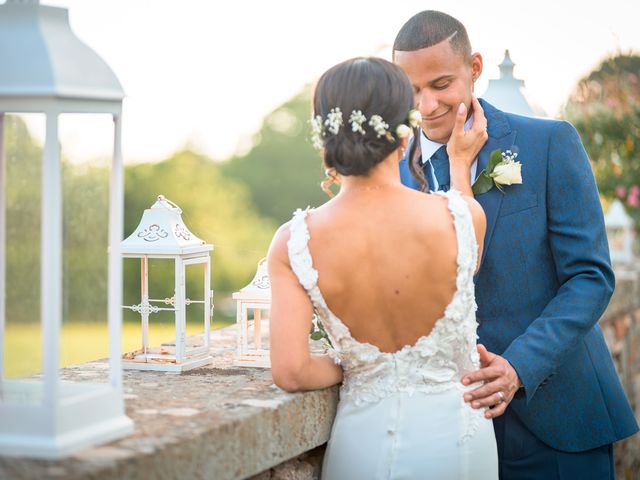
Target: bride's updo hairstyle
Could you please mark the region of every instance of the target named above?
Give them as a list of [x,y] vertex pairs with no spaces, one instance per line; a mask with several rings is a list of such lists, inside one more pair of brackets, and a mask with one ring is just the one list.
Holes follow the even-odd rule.
[[[334,168],[339,175],[367,175],[371,169],[399,147],[399,140],[396,130],[399,124],[408,125],[408,115],[414,104],[413,89],[407,76],[398,66],[383,59],[371,57],[350,59],[331,68],[322,75],[318,82],[314,93],[313,106],[314,110],[313,117],[323,123],[323,134],[319,137],[320,145],[324,150],[324,163],[326,168]],[[342,123],[336,133],[331,132],[330,126],[325,123],[338,108],[341,114]],[[387,133],[383,134],[369,123],[374,116],[379,116],[383,122],[387,124]],[[360,111],[365,120],[361,122],[361,129],[355,130],[349,119],[352,113]]]

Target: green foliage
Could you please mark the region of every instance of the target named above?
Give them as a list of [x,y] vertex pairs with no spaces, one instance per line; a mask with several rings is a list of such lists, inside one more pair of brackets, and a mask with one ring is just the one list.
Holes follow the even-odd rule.
[[565,108],[565,117],[574,124],[580,134],[586,149],[591,159],[600,191],[604,196],[610,198],[617,196],[626,201],[627,208],[636,218],[640,217],[640,56],[631,53],[617,55],[603,61],[601,65],[578,83]]
[[260,214],[272,218],[279,224],[290,220],[293,210],[310,206],[317,206],[327,201],[328,197],[320,188],[320,183],[324,177],[320,155],[311,145],[309,138],[309,124],[311,101],[309,87],[279,107],[266,117],[259,132],[255,135],[253,147],[247,155],[233,158],[222,166],[224,174],[240,181],[248,186],[253,204]]
[[41,162],[42,150],[30,136],[25,123],[20,117],[6,114],[4,123],[6,190],[5,188],[6,214],[6,270],[5,305],[8,322],[17,322],[24,323],[39,319],[40,295],[40,220],[42,167]]
[[499,188],[501,187],[497,184],[496,184],[492,176],[493,171],[498,164],[502,161],[501,151],[497,149],[491,152],[487,168],[482,171],[472,186],[473,195],[479,195],[487,192],[495,186]]

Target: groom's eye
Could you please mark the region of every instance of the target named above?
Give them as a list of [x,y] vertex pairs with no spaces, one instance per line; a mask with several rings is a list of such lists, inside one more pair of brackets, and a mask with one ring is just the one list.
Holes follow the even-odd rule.
[[447,88],[449,86],[450,82],[444,82],[442,83],[438,83],[433,86],[435,89],[439,90],[443,90]]

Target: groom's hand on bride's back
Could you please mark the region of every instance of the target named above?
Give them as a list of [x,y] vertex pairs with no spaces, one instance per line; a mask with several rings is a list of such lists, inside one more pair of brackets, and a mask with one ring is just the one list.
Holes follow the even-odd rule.
[[464,401],[470,403],[474,409],[492,407],[485,412],[485,418],[495,418],[503,414],[516,392],[522,385],[516,371],[507,360],[500,356],[487,351],[480,343],[477,347],[480,355],[481,368],[464,376],[461,381],[465,385],[470,385],[477,382],[485,382],[482,386],[464,394]]

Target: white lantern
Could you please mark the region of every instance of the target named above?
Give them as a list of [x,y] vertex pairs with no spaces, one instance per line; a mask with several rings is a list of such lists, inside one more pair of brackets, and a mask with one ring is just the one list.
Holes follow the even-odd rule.
[[[123,91],[119,81],[106,63],[74,35],[69,26],[67,9],[39,5],[38,0],[7,0],[0,7],[0,347],[0,455],[11,455],[58,458],[81,448],[115,439],[131,432],[134,425],[124,412],[120,350],[122,262],[119,251],[123,220],[123,170],[121,154],[121,119]],[[96,250],[104,253],[104,286],[105,294],[103,315],[109,320],[109,378],[107,383],[77,383],[61,381],[59,368],[63,305],[76,299],[67,286],[65,270],[67,263],[76,252],[68,247],[64,218],[74,213],[63,209],[63,174],[58,133],[60,116],[74,114],[104,114],[113,120],[114,130],[108,197],[100,208],[109,227],[102,244]],[[8,189],[15,192],[21,188],[5,176],[7,161],[3,144],[5,113],[19,114],[37,114],[46,120],[41,182],[32,198],[40,198],[39,221],[32,237],[40,241],[39,257],[35,248],[41,282],[32,287],[38,293],[40,308],[34,308],[33,317],[39,318],[42,331],[42,375],[38,378],[8,378],[3,360],[6,344],[5,325],[11,322],[12,309],[7,309],[6,293],[13,279],[6,277],[8,261],[15,259],[12,234],[7,229]],[[26,266],[23,275],[30,274]]]
[[634,257],[633,249],[635,238],[635,225],[633,219],[627,214],[623,205],[617,198],[612,203],[604,217],[610,252],[612,262],[620,264],[631,263]]
[[262,334],[268,332],[268,320],[271,302],[271,296],[270,281],[268,276],[266,259],[262,259],[259,263],[256,273],[252,281],[238,292],[234,293],[232,297],[237,303],[237,327],[238,331],[237,342],[237,349],[233,364],[239,366],[270,367],[269,349],[263,347],[267,344],[267,339]]
[[[121,245],[122,255],[126,258],[139,258],[141,262],[141,304],[123,307],[140,313],[142,329],[142,350],[125,354],[123,366],[128,369],[155,370],[180,372],[202,366],[213,362],[209,352],[210,338],[210,320],[213,308],[213,293],[210,289],[210,253],[214,245],[207,244],[192,233],[183,222],[180,208],[160,194],[152,207],[146,209],[137,228]],[[172,298],[158,299],[149,298],[149,262],[152,258],[170,260],[174,262],[174,294]],[[162,311],[175,311],[175,342],[163,344],[158,348],[149,348],[149,315]],[[204,331],[201,342],[187,344],[186,331],[186,307],[192,304],[204,304]],[[198,264],[204,264],[203,295],[202,300],[193,300],[186,297],[186,267]]]

